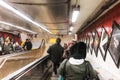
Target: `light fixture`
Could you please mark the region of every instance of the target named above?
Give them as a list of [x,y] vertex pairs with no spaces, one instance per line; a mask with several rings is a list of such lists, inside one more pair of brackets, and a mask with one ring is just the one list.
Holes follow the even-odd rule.
[[37,34],[37,33],[32,31],[19,26],[14,25],[10,23],[2,21],[0,21],[1,24],[3,24],[17,28],[25,31],[28,32],[35,34]]
[[54,34],[48,30],[44,27],[43,27],[42,23],[41,25],[31,19],[25,15],[20,12],[16,9],[9,5],[5,2],[2,0],[0,0],[0,5],[5,8],[6,8],[11,11],[18,15],[24,19],[32,23],[37,26],[50,33],[50,34]]
[[72,22],[75,22],[77,19],[79,12],[79,6],[74,8],[73,9],[72,18]]

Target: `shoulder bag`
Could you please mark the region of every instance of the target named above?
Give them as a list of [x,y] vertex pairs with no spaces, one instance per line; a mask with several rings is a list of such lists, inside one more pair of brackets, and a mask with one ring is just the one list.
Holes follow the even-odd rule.
[[59,75],[58,80],[65,80],[66,78],[65,73],[67,60],[66,61],[61,72],[61,75]]
[[97,75],[96,73],[96,78],[92,78],[94,77],[90,74],[89,65],[87,61],[85,61],[86,72],[84,80],[100,80],[98,76]]

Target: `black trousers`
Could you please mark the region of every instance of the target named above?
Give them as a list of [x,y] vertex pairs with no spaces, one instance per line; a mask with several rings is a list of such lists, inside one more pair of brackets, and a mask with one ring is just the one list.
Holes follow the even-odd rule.
[[53,70],[56,76],[57,74],[57,67],[58,69],[60,64],[56,63],[58,64],[54,63],[53,63]]

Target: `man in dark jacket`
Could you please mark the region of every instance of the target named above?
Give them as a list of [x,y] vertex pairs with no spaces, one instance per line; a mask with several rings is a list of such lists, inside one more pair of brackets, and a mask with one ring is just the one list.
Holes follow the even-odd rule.
[[23,46],[23,50],[25,48],[27,50],[31,50],[32,48],[32,44],[30,40],[31,39],[26,39],[26,40]]
[[49,49],[47,51],[50,57],[51,61],[52,61],[54,66],[53,69],[55,74],[57,74],[57,68],[59,67],[62,57],[64,50],[62,46],[60,44],[61,40],[62,39],[58,38],[56,39],[56,43],[49,47]]

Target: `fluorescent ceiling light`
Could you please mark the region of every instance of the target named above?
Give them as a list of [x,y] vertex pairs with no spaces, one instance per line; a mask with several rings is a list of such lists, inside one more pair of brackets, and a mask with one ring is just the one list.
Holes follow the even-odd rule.
[[19,26],[13,25],[13,24],[2,21],[0,21],[1,24],[3,24],[17,28],[31,33],[36,34],[38,33],[32,31]]
[[32,20],[28,17],[23,14],[16,9],[9,5],[5,2],[2,0],[0,0],[0,4],[1,6],[10,10],[21,17],[30,22],[37,26],[38,26],[44,30],[50,33],[50,34],[54,34],[48,30],[44,27],[36,22]]
[[73,26],[71,26],[69,30],[72,31],[73,31]]
[[79,12],[79,10],[73,10],[72,18],[72,22],[75,22],[78,16]]

